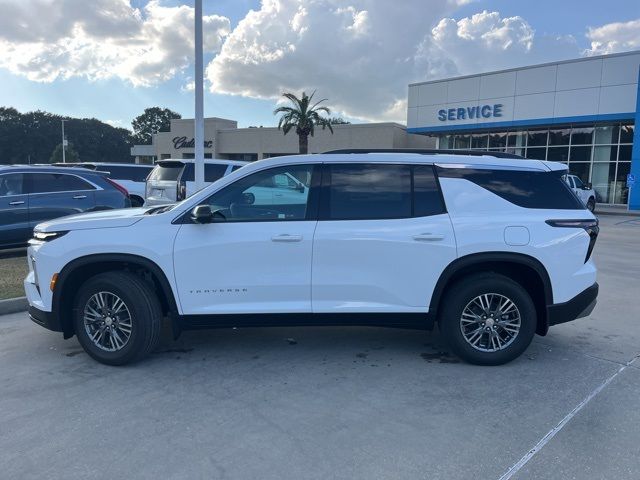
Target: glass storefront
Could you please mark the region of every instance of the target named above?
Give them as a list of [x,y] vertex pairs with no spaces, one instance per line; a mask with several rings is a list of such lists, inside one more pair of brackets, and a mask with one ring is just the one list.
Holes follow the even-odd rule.
[[568,164],[569,171],[578,176],[586,183],[591,183],[596,193],[598,203],[627,205],[628,199],[628,189],[626,185],[626,176],[630,171],[634,125],[625,123],[584,126],[560,126],[552,128],[533,128],[526,130],[493,131],[484,133],[445,134],[439,136],[439,149],[466,149],[514,153],[530,159],[538,159],[562,162]]

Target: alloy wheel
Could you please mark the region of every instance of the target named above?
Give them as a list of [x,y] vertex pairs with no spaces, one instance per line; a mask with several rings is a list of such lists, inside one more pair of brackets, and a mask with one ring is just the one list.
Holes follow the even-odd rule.
[[132,331],[132,320],[130,312],[124,301],[113,292],[101,291],[92,295],[86,303],[83,314],[83,320],[86,333],[95,346],[105,351],[114,352],[123,349],[130,340]]
[[460,318],[460,328],[466,342],[475,349],[484,352],[495,352],[505,349],[516,339],[521,327],[521,318],[519,310],[513,301],[504,295],[493,293],[486,293],[473,298],[465,307]]

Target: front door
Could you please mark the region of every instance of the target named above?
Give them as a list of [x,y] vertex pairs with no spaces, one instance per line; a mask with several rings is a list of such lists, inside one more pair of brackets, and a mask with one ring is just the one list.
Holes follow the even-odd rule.
[[31,230],[29,226],[28,198],[24,184],[24,175],[21,173],[0,174],[0,246],[2,247],[26,244],[31,234]]
[[427,312],[432,292],[441,273],[448,264],[456,258],[456,244],[452,224],[445,210],[432,167],[428,165],[361,164],[328,164],[323,179],[323,195],[321,200],[319,220],[314,239],[312,291],[314,313],[393,312],[418,313]]
[[[290,312],[311,312],[311,264],[313,236],[317,221],[317,188],[311,187],[311,181],[319,183],[315,165],[308,164],[269,168],[244,177],[215,193],[205,201],[216,214],[216,221],[208,224],[185,223],[181,226],[174,244],[174,269],[180,302],[184,314],[259,313]],[[272,196],[260,194],[262,186],[273,182],[273,177],[285,173],[300,179],[308,179],[304,196],[291,197],[290,203],[275,203]]]

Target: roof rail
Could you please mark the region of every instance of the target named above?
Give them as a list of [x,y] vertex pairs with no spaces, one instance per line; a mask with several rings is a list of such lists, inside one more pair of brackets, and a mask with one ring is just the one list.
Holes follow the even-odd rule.
[[460,155],[483,156],[492,156],[497,158],[520,159],[525,159],[522,156],[510,153],[476,150],[461,150],[439,149],[389,149],[382,148],[378,149],[340,149],[323,152],[323,154],[355,154],[378,153],[405,153],[429,155]]

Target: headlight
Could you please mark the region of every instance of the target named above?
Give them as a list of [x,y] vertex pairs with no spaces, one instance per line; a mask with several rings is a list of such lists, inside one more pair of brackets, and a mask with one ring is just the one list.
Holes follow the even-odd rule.
[[40,242],[47,242],[55,239],[60,237],[64,235],[69,232],[64,231],[58,232],[42,232],[36,231],[34,233],[33,240]]

